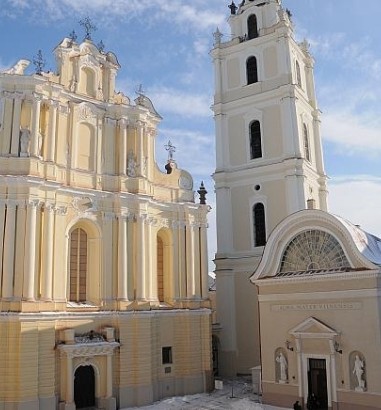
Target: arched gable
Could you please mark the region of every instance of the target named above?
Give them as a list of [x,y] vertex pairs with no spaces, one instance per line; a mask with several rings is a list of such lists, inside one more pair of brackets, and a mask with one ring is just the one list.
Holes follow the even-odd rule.
[[[344,268],[353,269],[378,269],[377,258],[369,259],[369,249],[365,244],[368,234],[338,217],[320,210],[304,210],[295,213],[283,220],[273,231],[269,237],[260,263],[256,271],[251,278],[252,282],[261,278],[274,276],[281,271],[286,272],[286,268],[282,264],[293,241],[298,241],[303,235],[307,239],[306,243],[299,245],[305,247],[306,261],[306,267],[296,264],[294,270],[321,269],[340,269]],[[333,264],[319,262],[326,256],[328,248],[332,252],[330,260]],[[308,236],[315,241],[321,241],[323,245],[319,248],[316,243],[312,245],[308,243]],[[354,232],[363,236],[362,247],[357,242]],[[314,260],[308,261],[308,254],[315,251],[315,265]],[[303,253],[303,249],[299,249],[299,253]],[[381,257],[381,245],[379,251]],[[319,251],[321,256],[319,260]]]

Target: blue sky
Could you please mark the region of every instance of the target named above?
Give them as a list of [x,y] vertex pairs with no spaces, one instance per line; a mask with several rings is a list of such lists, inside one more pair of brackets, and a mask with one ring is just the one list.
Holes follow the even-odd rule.
[[[84,34],[78,21],[88,15],[98,28],[93,35],[94,42],[103,41],[106,50],[115,52],[121,65],[117,79],[117,88],[133,98],[137,85],[141,84],[163,118],[157,139],[156,158],[160,166],[164,165],[167,154],[164,147],[169,138],[177,148],[175,156],[179,167],[189,170],[194,177],[196,189],[204,179],[212,209],[210,217],[210,252],[215,251],[213,182],[211,176],[214,170],[214,125],[211,109],[214,82],[212,63],[208,53],[212,46],[212,34],[218,25],[225,39],[229,38],[228,18],[230,1],[217,0],[0,0],[0,70],[10,67],[20,58],[32,59],[40,48],[47,62],[46,69],[56,69],[51,50],[74,29],[80,41]],[[326,170],[329,177],[329,205],[331,211],[360,225],[368,231],[381,236],[381,107],[381,26],[378,19],[381,14],[381,0],[369,0],[365,3],[357,0],[283,0],[283,6],[291,11],[295,25],[295,35],[298,40],[308,39],[315,59],[315,82],[319,106],[322,112],[322,125]]]

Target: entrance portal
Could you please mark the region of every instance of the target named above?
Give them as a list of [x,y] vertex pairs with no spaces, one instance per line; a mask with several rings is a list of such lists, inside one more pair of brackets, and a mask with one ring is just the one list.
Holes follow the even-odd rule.
[[95,377],[94,370],[92,366],[88,365],[89,366],[81,366],[77,369],[75,373],[74,386],[74,400],[76,405],[76,409],[82,409],[95,406]]
[[316,359],[310,358],[308,364],[309,364],[308,377],[308,399],[307,403],[310,403],[312,409],[323,410],[328,410],[328,397],[327,384],[326,363],[326,359]]

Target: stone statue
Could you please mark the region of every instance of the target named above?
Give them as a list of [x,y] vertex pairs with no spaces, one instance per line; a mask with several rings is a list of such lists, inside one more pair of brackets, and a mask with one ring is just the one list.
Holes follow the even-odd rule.
[[26,68],[30,65],[30,61],[29,60],[21,59],[11,68],[3,72],[7,74],[12,74],[23,75]]
[[363,391],[363,390],[365,386],[365,381],[361,379],[364,372],[364,363],[360,358],[358,355],[356,355],[353,369],[353,375],[354,373],[357,379],[358,385],[356,388],[356,390],[358,390]]
[[128,154],[127,165],[127,175],[131,177],[136,177],[136,169],[137,165],[134,154],[132,150],[130,150]]
[[38,156],[41,157],[42,157],[42,152],[43,140],[43,136],[39,131],[38,133]]
[[30,131],[27,129],[21,129],[20,132],[20,157],[29,157],[30,153],[30,138],[31,140]]
[[281,383],[285,383],[287,380],[287,361],[283,353],[281,351],[275,360],[279,363],[280,371],[280,381]]

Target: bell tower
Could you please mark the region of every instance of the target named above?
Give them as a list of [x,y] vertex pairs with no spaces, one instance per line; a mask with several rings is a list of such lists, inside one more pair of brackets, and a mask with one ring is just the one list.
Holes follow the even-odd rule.
[[214,36],[214,47],[211,53],[214,62],[215,80],[214,110],[216,133],[216,170],[214,175],[217,205],[217,252],[216,256],[217,312],[220,325],[220,374],[250,373],[250,368],[260,364],[256,289],[249,284],[249,278],[258,265],[269,233],[288,215],[307,208],[327,210],[327,193],[320,132],[320,120],[314,88],[313,68],[314,62],[307,42],[297,43],[293,35],[293,25],[290,12],[282,7],[281,0],[244,0],[238,6],[233,2],[229,5],[231,36],[230,41],[224,41],[218,29]]

